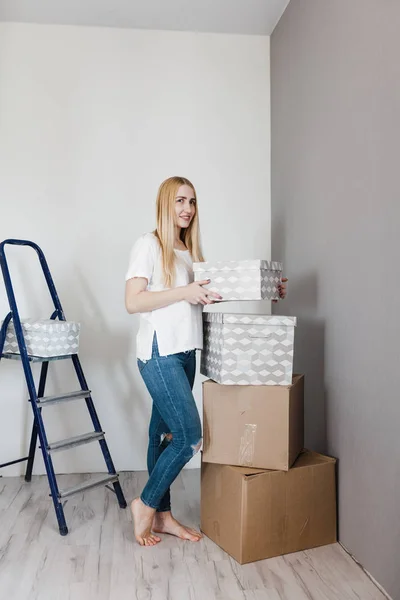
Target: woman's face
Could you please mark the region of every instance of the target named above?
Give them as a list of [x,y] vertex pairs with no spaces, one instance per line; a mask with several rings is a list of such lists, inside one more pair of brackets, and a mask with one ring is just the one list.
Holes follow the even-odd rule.
[[179,187],[175,200],[175,224],[181,228],[187,228],[190,224],[196,212],[196,203],[194,191],[189,185],[183,185]]

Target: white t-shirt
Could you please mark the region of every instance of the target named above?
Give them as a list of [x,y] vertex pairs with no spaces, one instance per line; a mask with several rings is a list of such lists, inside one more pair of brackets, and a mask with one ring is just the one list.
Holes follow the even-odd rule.
[[[160,356],[164,356],[194,349],[202,349],[203,344],[202,321],[202,305],[193,305],[186,301],[181,301],[163,308],[140,314],[140,325],[137,337],[137,357],[141,360],[147,360],[151,358],[154,333],[156,333]],[[167,289],[164,284],[163,277],[161,250],[158,240],[153,233],[148,233],[141,236],[131,250],[129,265],[126,275],[126,280],[136,277],[146,278],[148,282],[147,291],[162,291]],[[189,251],[175,250],[176,256],[176,274],[174,287],[185,286],[194,281],[193,270],[193,262]]]

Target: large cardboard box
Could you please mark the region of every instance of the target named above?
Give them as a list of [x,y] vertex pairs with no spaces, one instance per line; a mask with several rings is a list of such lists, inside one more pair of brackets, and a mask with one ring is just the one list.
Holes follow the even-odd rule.
[[284,386],[222,386],[210,380],[203,383],[203,460],[207,462],[287,471],[295,461],[304,445],[304,376],[295,374],[292,385]]
[[201,359],[201,373],[219,383],[226,385],[287,385],[291,383],[293,371],[293,348],[296,317],[272,315],[234,314],[209,312],[203,314],[204,343]]
[[241,564],[334,543],[336,539],[336,518],[335,459],[305,450],[299,457],[293,467],[287,472],[269,471],[206,463],[202,462],[201,487],[201,530],[212,540]]
[[211,283],[206,287],[222,296],[223,300],[259,300],[266,299],[270,300],[279,298],[278,286],[281,281],[282,273],[282,263],[278,262],[256,259],[258,260],[226,261],[212,261],[208,262],[194,263],[193,266],[195,281],[210,279]]

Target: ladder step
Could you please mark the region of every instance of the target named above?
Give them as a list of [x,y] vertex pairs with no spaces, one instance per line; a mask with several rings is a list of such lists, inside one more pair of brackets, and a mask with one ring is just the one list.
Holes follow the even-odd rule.
[[93,442],[94,441],[98,441],[104,439],[104,432],[89,432],[91,433],[84,434],[66,439],[56,442],[50,443],[47,448],[48,452],[54,452],[71,448]]
[[64,498],[80,492],[86,490],[113,482],[118,481],[118,474],[112,474],[114,475],[109,475],[97,480],[89,480],[69,488],[64,489],[59,491],[59,497]]
[[[70,359],[75,355],[65,355],[49,357],[43,357],[28,355],[29,362],[37,363],[50,362],[60,360]],[[6,352],[8,353],[3,353],[0,357],[1,358],[13,360],[22,360],[21,355],[16,353],[10,353]]]
[[41,398],[39,398],[37,402],[38,406],[46,406],[54,404],[59,402],[63,402],[77,399],[89,397],[90,395],[90,390],[80,390],[78,391],[65,393],[60,395],[49,396]]

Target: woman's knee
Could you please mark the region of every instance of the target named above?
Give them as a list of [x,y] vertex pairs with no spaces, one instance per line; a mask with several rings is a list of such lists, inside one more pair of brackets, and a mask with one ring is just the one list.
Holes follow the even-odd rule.
[[201,448],[202,444],[202,437],[199,437],[196,443],[191,444],[190,448],[191,448],[193,456],[199,452]]
[[189,460],[199,452],[201,448],[202,444],[202,438],[198,436],[194,439],[187,445],[186,450],[187,456]]
[[193,456],[200,451],[202,443],[201,429],[194,428],[190,431],[174,432],[172,435],[171,443],[176,451],[184,453],[188,460]]

